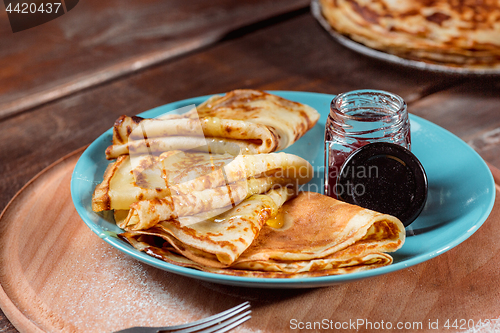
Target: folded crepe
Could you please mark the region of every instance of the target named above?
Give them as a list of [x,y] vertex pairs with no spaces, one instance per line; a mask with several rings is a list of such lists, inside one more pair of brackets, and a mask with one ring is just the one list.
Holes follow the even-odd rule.
[[165,220],[178,219],[181,217],[191,216],[205,212],[209,213],[214,210],[216,210],[233,207],[252,195],[266,192],[276,186],[280,187],[284,187],[288,184],[293,184],[293,181],[274,177],[263,177],[236,182],[214,188],[182,195],[172,195],[161,199],[143,200],[133,203],[130,207],[128,215],[124,222],[124,228],[131,230],[142,230],[150,228]]
[[319,113],[314,109],[306,105],[288,100],[265,92],[254,90],[234,90],[223,96],[215,95],[194,109],[182,115],[171,115],[158,119],[147,119],[123,116],[115,122],[113,134],[113,145],[107,148],[106,155],[108,159],[113,159],[119,156],[131,153],[139,154],[165,152],[165,151],[195,149],[208,146],[211,152],[230,151],[236,151],[235,156],[239,153],[248,154],[267,153],[285,149],[294,143],[316,124],[319,118]]
[[204,220],[195,224],[184,225],[175,219],[164,220],[148,230],[132,231],[123,234],[131,237],[148,235],[157,236],[175,246],[176,250],[189,258],[211,267],[226,267],[233,263],[250,245],[258,234],[262,227],[270,217],[275,216],[283,203],[295,194],[294,188],[281,187],[270,190],[263,194],[253,195],[232,208],[215,217]]
[[205,212],[210,212],[234,206],[253,194],[264,193],[276,186],[299,185],[309,182],[313,175],[312,166],[305,160],[295,155],[283,153],[232,156],[227,154],[209,154],[194,152],[172,151],[156,157],[147,155],[134,169],[129,155],[120,156],[115,162],[110,164],[105,172],[103,182],[96,186],[92,201],[92,207],[94,211],[111,210],[130,210],[127,217],[121,227],[137,230],[150,228],[161,221],[196,215]]
[[[221,168],[236,158],[232,155],[226,154],[215,154],[193,153],[178,151],[169,151],[158,156],[150,155],[124,155],[117,158],[115,162],[109,164],[104,174],[103,180],[95,189],[92,202],[93,211],[98,211],[114,209],[128,210],[132,203],[142,200],[156,199],[171,195],[172,191],[176,194],[186,193],[190,190],[200,190],[220,186],[224,184],[219,178],[212,183],[200,176],[207,176],[211,173],[217,174],[222,172]],[[249,174],[231,180],[238,181],[257,174]],[[262,159],[271,158],[264,154]]]
[[[136,232],[127,232],[120,235],[138,249],[158,258],[177,265],[223,274],[253,277],[266,277],[289,278],[321,276],[361,271],[391,264],[393,260],[387,252],[394,252],[403,245],[405,238],[404,226],[397,218],[345,203],[317,193],[302,192],[295,198],[284,204],[274,219],[283,219],[283,226],[279,228],[264,225],[250,246],[235,259],[222,262],[210,248],[209,242],[200,241],[196,243],[176,236],[159,228]],[[204,221],[205,225],[216,224],[212,221]],[[228,224],[225,229],[232,230]]]

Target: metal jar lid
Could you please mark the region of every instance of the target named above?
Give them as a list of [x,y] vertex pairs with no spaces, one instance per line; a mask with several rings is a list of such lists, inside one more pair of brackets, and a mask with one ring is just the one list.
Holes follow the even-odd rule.
[[343,201],[382,213],[393,215],[401,220],[405,227],[409,225],[416,219],[423,209],[426,201],[428,185],[425,171],[419,160],[407,149],[397,144],[382,142],[368,144],[353,152],[345,161],[337,178],[337,188],[338,198]]

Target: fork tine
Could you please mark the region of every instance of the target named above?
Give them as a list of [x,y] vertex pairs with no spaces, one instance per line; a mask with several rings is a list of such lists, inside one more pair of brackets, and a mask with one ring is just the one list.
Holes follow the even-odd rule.
[[243,313],[236,316],[233,314],[229,314],[218,320],[211,321],[206,323],[188,328],[179,330],[176,329],[172,331],[171,330],[161,331],[158,332],[190,333],[194,332],[201,333],[219,333],[226,332],[242,323],[251,318],[251,310]]
[[[194,332],[201,329],[212,326],[217,323],[221,322],[238,314],[250,308],[250,304],[247,300],[246,302],[217,314],[197,321],[185,324],[168,327],[161,328],[157,328],[157,332],[172,332],[185,333]],[[249,310],[246,314],[251,313]]]
[[248,301],[239,305],[209,317],[190,323],[166,327],[133,327],[115,332],[116,333],[147,333],[172,332],[183,333],[196,332],[208,327],[209,329],[201,332],[209,333],[207,332],[214,332],[218,329],[222,330],[218,332],[226,332],[251,318],[250,314],[251,310],[241,314],[240,313],[250,308],[250,304]]
[[[218,333],[223,333],[228,331],[236,327],[246,321],[252,318],[250,317],[252,316],[248,315],[231,324],[226,326],[227,327],[221,327],[220,330],[216,331]],[[248,312],[251,313],[251,312],[252,311]],[[228,323],[227,321],[226,324]],[[204,332],[207,333],[209,332]],[[215,333],[214,331],[213,333]]]

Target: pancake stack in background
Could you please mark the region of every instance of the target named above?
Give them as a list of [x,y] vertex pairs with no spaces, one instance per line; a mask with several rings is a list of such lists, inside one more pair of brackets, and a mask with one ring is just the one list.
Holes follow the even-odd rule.
[[336,31],[371,48],[399,56],[403,58],[455,67],[474,68],[500,68],[500,0],[462,0],[400,0],[396,1],[380,0],[320,0],[323,15]]
[[156,120],[122,116],[115,122],[112,145],[106,150],[107,158],[113,160],[106,169],[102,183],[96,186],[92,200],[93,211],[114,210],[115,221],[125,232],[119,236],[136,248],[153,256],[174,264],[222,274],[261,277],[296,277],[340,274],[388,265],[392,263],[392,257],[386,253],[399,249],[404,243],[404,227],[397,218],[350,205],[316,193],[298,192],[298,188],[313,179],[313,169],[309,162],[298,156],[277,151],[292,145],[317,123],[319,113],[311,107],[259,91],[251,90],[235,90],[223,96],[214,96],[196,108],[181,115],[168,115]]

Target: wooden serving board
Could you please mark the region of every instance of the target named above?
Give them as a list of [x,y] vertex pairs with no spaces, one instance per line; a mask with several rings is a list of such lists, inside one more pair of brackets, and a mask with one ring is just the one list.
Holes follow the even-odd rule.
[[151,326],[171,325],[200,319],[239,303],[235,301],[207,307],[202,303],[198,304],[182,293],[190,288],[191,281],[142,264],[112,248],[92,233],[79,217],[72,203],[70,192],[70,181],[72,172],[81,151],[67,157],[48,168],[32,180],[14,197],[1,216],[0,239],[0,281],[3,291],[0,295],[0,306],[16,328],[22,332],[108,332],[138,325]]
[[[76,213],[70,195],[70,179],[75,164],[80,155],[80,150],[55,163],[33,179],[13,198],[0,217],[0,306],[14,326],[21,332],[108,332],[138,325],[150,326],[169,325],[192,321],[211,315],[247,300],[252,304],[253,318],[233,332],[289,332],[300,323],[329,321],[341,323],[360,320],[375,322],[422,322],[422,327],[407,331],[430,332],[429,323],[438,320],[442,329],[446,320],[463,319],[475,321],[498,318],[500,314],[500,271],[499,266],[500,244],[497,240],[500,221],[499,186],[493,212],[483,226],[463,244],[436,258],[413,267],[387,275],[331,287],[306,290],[266,290],[225,286],[195,280],[159,270],[141,263],[112,248],[89,230]],[[369,327],[361,326],[358,331],[370,331]]]

